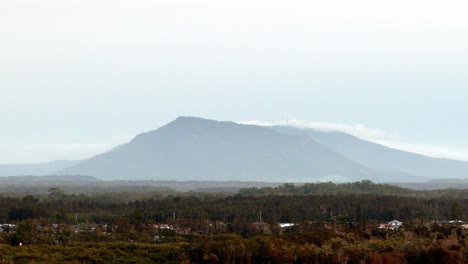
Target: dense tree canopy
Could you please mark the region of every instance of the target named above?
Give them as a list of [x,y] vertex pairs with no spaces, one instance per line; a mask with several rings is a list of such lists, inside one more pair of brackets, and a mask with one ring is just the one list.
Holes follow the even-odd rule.
[[[306,184],[301,186],[285,184],[276,188],[245,189],[234,195],[201,193],[146,194],[142,199],[128,199],[135,194],[123,193],[100,194],[91,196],[68,194],[57,188],[51,188],[47,196],[0,197],[0,218],[4,223],[0,237],[0,257],[3,261],[17,263],[33,261],[38,264],[53,259],[57,262],[76,261],[88,263],[296,263],[396,263],[463,263],[467,256],[466,243],[467,232],[457,220],[467,220],[468,198],[460,197],[458,191],[417,192],[393,186],[362,182],[339,185],[331,183]],[[378,223],[397,219],[404,222],[402,230],[394,231],[378,229]],[[287,229],[280,228],[278,223],[295,223]],[[14,247],[20,244],[30,249]]]

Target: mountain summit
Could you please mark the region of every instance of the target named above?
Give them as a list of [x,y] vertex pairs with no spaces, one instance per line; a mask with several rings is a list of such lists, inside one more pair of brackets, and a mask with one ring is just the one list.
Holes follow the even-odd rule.
[[391,176],[398,180],[408,179],[409,175],[402,173],[393,173],[371,169],[361,165],[334,151],[318,143],[308,136],[283,133],[264,127],[217,121],[194,117],[180,117],[168,124],[156,130],[138,135],[130,142],[111,152],[107,152],[84,161],[76,165],[58,172],[62,174],[69,174],[90,175],[102,179],[126,179],[181,180],[212,180],[291,181],[308,181],[327,180],[350,181],[365,179],[380,181]]

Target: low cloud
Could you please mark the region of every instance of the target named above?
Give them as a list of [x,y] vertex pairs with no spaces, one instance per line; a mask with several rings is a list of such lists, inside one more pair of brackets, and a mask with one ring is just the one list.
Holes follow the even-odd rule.
[[365,126],[361,124],[354,124],[352,125],[340,123],[318,122],[314,122],[292,119],[287,121],[269,122],[258,121],[254,120],[250,121],[243,121],[239,123],[246,124],[264,126],[272,126],[279,125],[290,126],[309,129],[327,132],[336,131],[342,132],[353,135],[362,139],[368,140],[372,141],[385,139],[389,137],[388,133],[384,130],[371,128]]
[[393,148],[424,155],[437,158],[455,159],[456,160],[468,161],[468,146],[464,146],[458,147],[444,145],[426,144],[411,143],[403,142],[399,142],[387,140],[378,140],[373,142]]
[[388,132],[381,129],[371,128],[361,124],[350,124],[321,122],[315,122],[293,119],[288,121],[268,122],[259,121],[255,120],[238,122],[240,123],[253,125],[266,126],[282,125],[310,129],[319,131],[330,132],[334,131],[347,133],[356,137],[392,148],[436,158],[443,158],[468,161],[468,146],[456,146],[404,142],[398,139]]

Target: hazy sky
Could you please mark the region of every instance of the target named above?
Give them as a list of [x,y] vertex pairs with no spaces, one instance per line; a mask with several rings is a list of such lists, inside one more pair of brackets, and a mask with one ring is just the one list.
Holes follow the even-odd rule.
[[354,129],[354,134],[386,144],[432,155],[468,159],[468,53],[468,1],[395,0],[391,1],[361,0],[350,1],[200,0],[134,0],[130,1],[100,0],[16,0],[0,2],[0,163],[27,162],[83,158],[96,154],[128,140],[138,133],[159,127],[181,115],[198,116],[222,120],[276,122],[294,118],[296,123],[309,126],[328,126],[339,130]]

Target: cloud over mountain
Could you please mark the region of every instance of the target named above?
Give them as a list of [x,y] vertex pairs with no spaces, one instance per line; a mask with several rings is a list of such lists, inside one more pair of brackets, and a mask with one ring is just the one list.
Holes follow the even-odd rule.
[[341,132],[352,135],[361,139],[369,141],[392,148],[437,158],[443,158],[468,161],[468,146],[452,146],[440,144],[419,143],[409,142],[400,139],[392,133],[381,129],[371,128],[362,124],[350,124],[326,122],[317,122],[294,119],[291,119],[287,121],[277,121],[269,122],[253,120],[243,121],[238,123],[265,126],[288,126],[326,132]]

